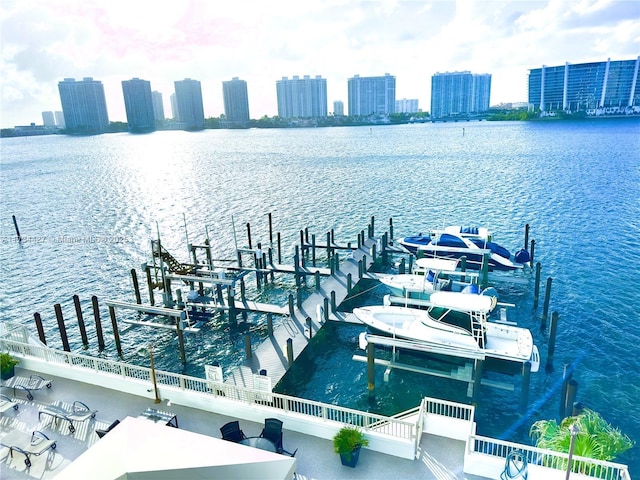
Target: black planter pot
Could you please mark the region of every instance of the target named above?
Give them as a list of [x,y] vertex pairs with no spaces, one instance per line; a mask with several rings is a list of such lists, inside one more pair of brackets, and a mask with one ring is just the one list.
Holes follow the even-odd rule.
[[351,453],[350,455],[342,453],[340,455],[342,465],[348,466],[354,468],[358,461],[361,446],[357,446]]
[[0,372],[0,377],[2,380],[6,380],[14,376],[15,374],[15,366],[12,365],[10,368],[4,369]]

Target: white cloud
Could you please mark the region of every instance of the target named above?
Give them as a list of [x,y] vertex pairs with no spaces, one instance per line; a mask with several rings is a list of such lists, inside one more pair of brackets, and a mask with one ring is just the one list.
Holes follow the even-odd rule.
[[223,113],[221,82],[236,76],[248,82],[251,117],[277,114],[275,81],[286,75],[319,75],[327,79],[329,108],[337,98],[347,103],[347,79],[354,75],[378,75],[389,73],[397,77],[397,98],[419,98],[422,109],[429,110],[431,76],[438,71],[467,71],[492,74],[492,102],[527,100],[527,70],[541,66],[602,60],[635,58],[640,52],[640,13],[637,1],[507,1],[431,1],[337,0],[305,3],[293,0],[213,2],[203,0],[163,3],[151,0],[19,0],[4,0],[0,6],[2,49],[0,69],[3,127],[40,121],[40,111],[60,109],[57,84],[62,78],[91,76],[104,82],[110,120],[125,120],[121,81],[136,77],[151,80],[152,88],[163,93],[167,114],[174,81],[188,77],[201,80],[207,117]]

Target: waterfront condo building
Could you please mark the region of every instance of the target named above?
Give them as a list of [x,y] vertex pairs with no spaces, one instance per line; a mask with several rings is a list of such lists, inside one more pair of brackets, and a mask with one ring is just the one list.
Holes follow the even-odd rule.
[[54,127],[56,126],[54,113],[53,111],[44,111],[46,112],[42,112],[43,124],[44,127]]
[[582,111],[594,115],[634,113],[640,113],[640,83],[639,74],[640,56],[634,60],[608,61],[577,64],[564,63],[566,65],[549,67],[545,66],[529,70],[528,89],[528,100],[531,107],[542,112],[548,112],[554,110],[570,112]]
[[64,116],[62,111],[55,111],[55,116],[56,126],[59,128],[65,128]]
[[395,105],[395,113],[415,113],[419,112],[419,99],[408,99],[404,98],[399,100],[396,100]]
[[152,91],[152,101],[153,105],[154,117],[157,122],[164,122],[165,118],[164,111],[163,100],[161,92],[156,91]]
[[94,134],[104,133],[109,125],[104,89],[102,83],[86,76],[82,81],[77,81],[73,78],[66,78],[58,84],[62,108],[66,129],[73,133]]
[[177,119],[181,128],[188,130],[197,130],[204,129],[204,114],[201,87],[201,82],[187,78],[181,81],[174,81],[177,115]]
[[306,74],[302,79],[295,75],[291,80],[284,76],[281,80],[276,81],[278,115],[283,118],[314,118],[327,116],[327,89],[326,80],[317,75],[313,78]]
[[338,100],[333,102],[333,115],[336,116],[344,116],[344,104],[342,101]]
[[431,118],[466,117],[484,113],[489,111],[490,103],[491,74],[473,74],[467,70],[462,72],[453,72],[437,73],[432,76],[431,95]]
[[395,99],[396,81],[395,77],[387,73],[383,76],[369,77],[362,77],[356,75],[348,80],[348,112],[350,116],[388,115],[395,112]]
[[156,127],[151,88],[149,81],[135,78],[127,81],[122,81],[122,86],[129,132],[134,133],[141,133],[154,131]]
[[237,77],[233,77],[231,81],[222,81],[223,91],[223,96],[225,115],[226,119],[231,126],[240,127],[248,127],[250,118],[249,113],[249,109],[247,85],[246,81],[241,80]]

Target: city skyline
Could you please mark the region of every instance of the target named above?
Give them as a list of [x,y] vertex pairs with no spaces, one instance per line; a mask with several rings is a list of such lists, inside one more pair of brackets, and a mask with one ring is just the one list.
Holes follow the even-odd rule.
[[61,110],[56,84],[65,78],[93,77],[103,82],[110,121],[127,121],[120,82],[135,77],[150,80],[152,90],[162,92],[165,112],[171,111],[169,102],[175,80],[192,77],[201,81],[205,117],[219,117],[224,111],[221,83],[236,76],[247,82],[251,118],[277,115],[276,81],[285,76],[321,75],[327,82],[328,106],[339,100],[347,105],[347,80],[355,75],[366,77],[390,73],[397,78],[396,97],[418,99],[423,110],[430,110],[431,78],[436,73],[467,71],[492,74],[491,104],[527,101],[527,72],[545,65],[633,59],[640,55],[640,7],[637,1],[592,1],[474,2],[470,0],[424,2],[332,1],[302,6],[295,2],[279,1],[272,3],[240,1],[230,5],[199,1],[162,7],[145,0],[132,3],[116,0],[105,4],[96,1],[42,0],[35,2],[4,1],[0,7],[3,53],[0,68],[2,81],[1,126],[7,128],[39,121],[42,111]]

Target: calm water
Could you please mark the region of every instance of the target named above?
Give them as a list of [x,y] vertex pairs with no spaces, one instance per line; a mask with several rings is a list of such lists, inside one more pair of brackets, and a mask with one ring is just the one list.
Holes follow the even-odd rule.
[[[139,136],[119,134],[75,138],[57,137],[2,139],[0,167],[0,310],[3,318],[33,326],[33,312],[41,312],[50,346],[61,348],[52,304],[61,302],[74,351],[82,351],[71,296],[79,294],[90,327],[91,345],[85,353],[114,357],[114,347],[98,353],[90,313],[90,298],[133,300],[129,270],[150,259],[150,241],[159,231],[166,249],[187,262],[187,240],[200,245],[209,231],[216,258],[234,258],[234,224],[240,246],[246,244],[246,223],[251,223],[253,242],[269,243],[267,213],[272,213],[274,231],[281,232],[284,260],[291,261],[300,229],[307,227],[321,239],[333,227],[338,241],[353,241],[374,215],[379,233],[392,217],[396,238],[449,224],[488,225],[500,243],[514,251],[523,245],[524,224],[530,224],[544,279],[553,278],[550,310],[560,313],[554,372],[540,371],[532,377],[529,413],[519,414],[519,388],[513,393],[483,387],[477,416],[479,433],[525,441],[532,421],[557,417],[563,364],[574,363],[579,400],[640,442],[640,371],[637,274],[640,257],[640,122],[633,120],[602,120],[589,122],[501,123],[449,123],[363,128],[181,132],[161,132]],[[391,414],[415,406],[423,394],[467,402],[465,388],[457,383],[394,371],[388,384],[382,381],[383,369],[376,370],[376,397],[367,395],[366,365],[352,361],[361,327],[332,325],[320,334],[278,389],[304,397]],[[250,333],[256,342],[266,334],[265,318],[253,316],[233,329],[222,320],[187,338],[188,374],[203,376],[203,365],[218,361],[228,372],[243,356],[243,334]],[[530,328],[546,362],[547,334],[539,329],[542,305],[533,311],[533,284],[500,289],[501,300],[515,302],[518,325]],[[125,328],[122,337],[126,360],[143,364],[149,360],[137,347],[151,341],[152,332],[143,328]],[[174,336],[169,332],[154,339],[161,369],[182,372]],[[250,295],[283,303],[294,284],[284,276],[258,293],[251,284]],[[380,301],[385,292],[373,283],[346,308]],[[632,473],[640,472],[640,458],[637,447],[617,460],[630,464]],[[11,215],[16,215],[24,242],[17,244]]]

